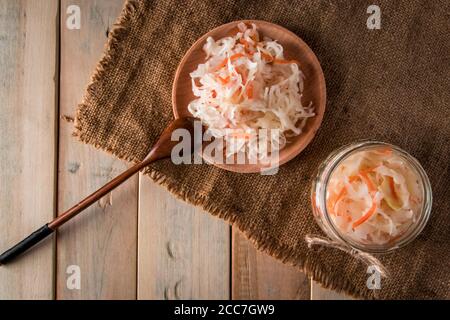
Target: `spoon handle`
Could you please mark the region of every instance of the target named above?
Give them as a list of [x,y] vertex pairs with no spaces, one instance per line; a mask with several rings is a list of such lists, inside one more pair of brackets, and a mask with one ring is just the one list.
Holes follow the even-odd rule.
[[120,185],[129,178],[146,166],[141,162],[129,168],[99,189],[88,196],[77,204],[60,215],[48,224],[48,228],[55,230],[66,222],[73,218],[82,211],[100,199],[107,194]]
[[46,224],[12,247],[0,255],[0,265],[6,264],[38,243],[54,232],[57,228],[74,217],[82,211],[107,194],[117,187],[133,175],[145,167],[156,159],[152,158],[149,158],[131,167],[118,176],[96,191],[71,208],[60,215],[51,222]]
[[30,248],[38,243],[54,232],[54,230],[49,228],[47,223],[40,228],[21,241],[11,248],[0,255],[0,265],[6,264],[13,259],[26,251]]

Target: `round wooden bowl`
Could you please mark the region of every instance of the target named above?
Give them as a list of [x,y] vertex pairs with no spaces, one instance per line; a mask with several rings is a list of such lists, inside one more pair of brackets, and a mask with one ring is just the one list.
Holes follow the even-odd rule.
[[[192,92],[190,73],[196,69],[198,65],[205,62],[206,56],[202,48],[209,36],[216,40],[228,36],[236,34],[238,23],[243,22],[248,24],[254,23],[261,36],[266,36],[277,41],[283,46],[286,59],[294,59],[300,62],[300,68],[305,76],[302,103],[307,106],[311,101],[316,115],[308,120],[301,134],[289,139],[287,144],[279,153],[279,160],[278,165],[282,165],[296,156],[309,144],[315,135],[322,121],[325,110],[326,98],[326,89],[324,76],[318,59],[308,45],[292,32],[278,25],[264,21],[256,20],[241,20],[222,25],[210,31],[197,40],[187,52],[181,61],[176,72],[173,85],[172,94],[173,111],[176,118],[186,116],[192,116],[187,109],[188,104],[196,98]],[[218,164],[202,155],[205,161],[221,168],[235,172],[248,173],[259,172],[267,168],[259,164]]]

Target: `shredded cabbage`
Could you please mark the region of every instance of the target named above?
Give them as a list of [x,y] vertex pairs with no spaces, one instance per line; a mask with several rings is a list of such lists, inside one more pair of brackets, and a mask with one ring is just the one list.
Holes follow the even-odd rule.
[[358,242],[368,244],[384,244],[399,238],[414,223],[416,218],[420,213],[423,201],[422,196],[422,186],[419,182],[417,174],[405,161],[390,148],[377,148],[357,152],[346,159],[335,169],[330,178],[327,188],[327,210],[338,229]]
[[[308,118],[315,116],[312,105],[304,107],[301,101],[303,86],[303,75],[296,61],[285,59],[282,46],[275,41],[268,38],[261,40],[254,24],[250,27],[243,23],[239,23],[237,35],[220,39],[216,41],[212,37],[208,37],[203,48],[207,57],[205,63],[198,65],[197,69],[190,74],[192,81],[192,92],[198,98],[190,102],[188,109],[194,117],[200,118],[214,138],[223,137],[226,143],[226,152],[227,156],[243,152],[250,158],[261,158],[267,153],[282,149],[286,144],[289,137],[301,134]],[[260,135],[258,129],[278,129],[264,136]]]

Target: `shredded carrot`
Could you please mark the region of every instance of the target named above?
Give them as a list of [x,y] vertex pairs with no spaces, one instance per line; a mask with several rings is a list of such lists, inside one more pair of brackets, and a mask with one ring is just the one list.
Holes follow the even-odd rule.
[[251,44],[249,44],[249,42],[242,38],[239,40],[242,45],[243,45],[245,50],[249,55],[253,55],[255,52],[255,51]]
[[219,70],[223,68],[227,65],[228,59],[229,58],[227,58],[223,60],[220,64],[216,66],[215,70]]
[[251,39],[257,43],[258,41],[259,43],[259,35],[257,31],[256,33],[255,33],[249,37],[251,38]]
[[223,78],[220,76],[217,77],[223,85],[227,85],[225,84],[229,83],[230,79],[230,76],[228,76],[224,78]]
[[372,205],[367,212],[352,224],[353,229],[357,227],[366,221],[375,213],[376,209],[377,208],[375,199],[372,199]]
[[253,97],[253,84],[251,83],[249,83],[246,89],[246,94],[249,99],[252,99]]
[[[336,209],[336,206],[339,201],[347,195],[347,189],[344,187],[340,192],[336,198],[333,206],[333,211],[337,210]],[[336,215],[340,216],[339,212],[335,212]]]
[[242,53],[235,53],[237,54],[233,54],[230,58],[231,61],[233,61],[241,57],[246,56]]
[[242,98],[242,96],[240,96],[241,92],[241,87],[239,87],[233,94],[231,98],[231,99],[233,103],[237,103],[241,102]]
[[377,166],[373,167],[370,167],[362,170],[359,172],[366,173],[366,174],[372,172],[377,168],[379,167]]
[[247,81],[248,74],[248,70],[244,69],[243,71],[241,68],[236,68],[237,73],[240,75],[241,75],[242,81],[244,83],[248,82]]
[[395,187],[394,181],[392,177],[389,177],[389,184],[390,190],[392,194],[395,199],[398,199],[398,197]]
[[220,64],[215,67],[216,72],[217,71],[223,68],[227,65],[228,59],[229,58],[227,58],[223,60]]
[[[359,175],[354,175],[349,177],[349,182],[352,183],[358,180],[362,180],[362,182],[366,184],[370,192],[374,193],[376,189],[374,185],[370,179],[365,171],[360,171]],[[372,216],[376,209],[376,203],[374,199],[373,198],[371,207],[367,212],[367,213],[353,223],[353,228],[357,227],[358,226],[363,223]]]
[[335,201],[335,204],[341,200],[347,193],[347,190],[344,186],[338,195]]
[[244,38],[240,38],[239,42],[243,45],[244,45],[245,49],[246,48],[250,45],[248,43]]
[[347,190],[344,186],[339,193],[333,197],[330,198],[328,202],[328,209],[331,214],[340,215],[334,211],[337,203],[347,194]]
[[274,58],[271,56],[273,55],[267,54],[261,51],[261,55],[263,59],[270,63],[270,62],[274,61]]
[[375,192],[376,190],[376,188],[368,176],[367,171],[365,170],[363,170],[359,172],[359,175],[354,175],[349,177],[349,182],[351,183],[361,180],[366,184],[370,192]]
[[361,170],[360,175],[367,186],[369,190],[369,192],[376,192],[377,189],[376,188],[373,183],[370,179],[367,173]]
[[216,71],[221,69],[227,65],[228,61],[228,59],[230,59],[230,61],[233,61],[240,58],[241,57],[246,56],[242,53],[237,53],[230,56],[230,58],[226,58],[218,65],[217,65],[215,69]]
[[298,61],[294,60],[289,60],[279,59],[275,59],[274,58],[273,63],[282,64],[290,64],[294,63],[299,64]]

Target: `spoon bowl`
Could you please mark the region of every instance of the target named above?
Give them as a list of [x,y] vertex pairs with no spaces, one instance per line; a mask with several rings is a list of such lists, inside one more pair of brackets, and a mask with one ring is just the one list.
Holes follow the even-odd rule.
[[[238,24],[242,22],[249,24],[254,23],[261,36],[276,40],[283,46],[286,59],[294,59],[300,62],[300,68],[305,77],[302,98],[303,106],[312,103],[316,115],[308,120],[301,134],[288,139],[286,146],[280,150],[279,155],[278,165],[282,165],[296,156],[309,144],[315,135],[322,121],[325,110],[326,92],[325,79],[318,59],[305,42],[292,32],[278,25],[264,21],[256,20],[241,20],[222,25],[210,31],[197,40],[187,52],[181,61],[175,75],[172,92],[172,104],[175,117],[181,117],[192,116],[187,108],[188,104],[196,98],[192,92],[190,73],[196,69],[198,65],[204,63],[206,58],[203,48],[207,38],[211,36],[215,40],[236,34]],[[235,172],[248,173],[259,172],[267,168],[262,164],[233,164],[217,163],[202,154],[205,161],[224,169]]]

